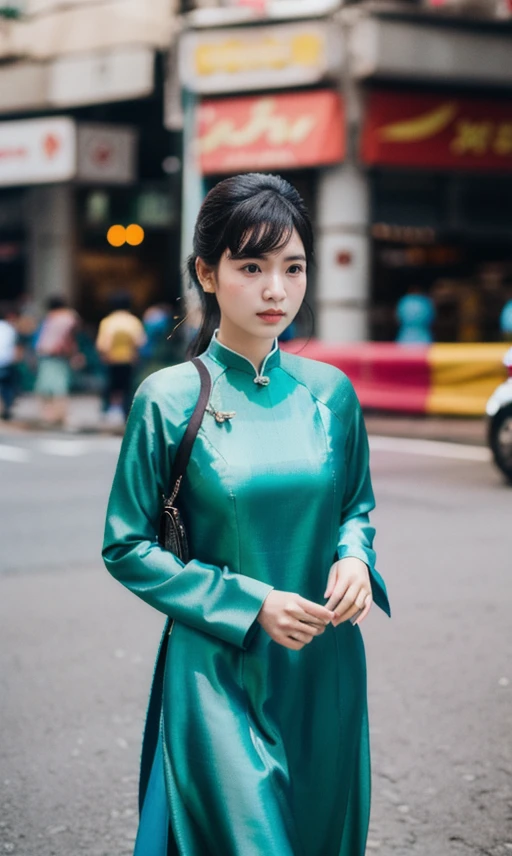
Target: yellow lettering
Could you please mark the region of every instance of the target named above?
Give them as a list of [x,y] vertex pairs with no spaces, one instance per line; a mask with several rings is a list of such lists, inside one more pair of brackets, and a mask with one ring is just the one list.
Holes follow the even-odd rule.
[[296,35],[291,38],[279,38],[273,34],[254,39],[230,38],[223,42],[213,43],[201,43],[196,47],[194,57],[196,72],[200,77],[222,73],[234,74],[255,71],[266,71],[294,67],[307,67],[319,65],[323,62],[323,53],[325,49],[324,40],[321,34],[312,32]]
[[512,154],[512,122],[504,123],[499,125],[497,131],[493,147],[494,151],[499,155],[505,156]]
[[495,127],[493,123],[488,121],[474,122],[466,120],[457,121],[456,130],[457,135],[451,144],[451,150],[456,154],[461,155],[468,154],[483,155],[487,153]]

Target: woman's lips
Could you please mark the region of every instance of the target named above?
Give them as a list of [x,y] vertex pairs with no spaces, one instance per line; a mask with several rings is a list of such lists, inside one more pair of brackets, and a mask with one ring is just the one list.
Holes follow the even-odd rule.
[[267,323],[278,323],[281,319],[285,317],[285,313],[257,313],[262,320]]

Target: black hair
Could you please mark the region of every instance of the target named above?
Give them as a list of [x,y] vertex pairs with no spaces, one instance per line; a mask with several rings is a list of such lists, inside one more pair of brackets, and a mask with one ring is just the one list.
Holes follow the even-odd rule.
[[48,311],[51,311],[64,308],[67,308],[67,303],[63,296],[57,295],[53,295],[48,298],[46,304]]
[[197,277],[196,261],[199,257],[212,268],[216,267],[226,249],[235,258],[259,257],[280,249],[286,245],[295,229],[302,241],[308,265],[313,260],[314,250],[313,232],[309,213],[298,191],[287,181],[279,176],[267,174],[249,173],[228,178],[218,183],[205,197],[197,218],[193,241],[193,252],[188,259],[188,270],[190,278],[197,290],[200,298],[203,319],[200,327],[188,350],[188,356],[197,356],[205,350],[220,320],[220,311],[215,293],[205,293]]

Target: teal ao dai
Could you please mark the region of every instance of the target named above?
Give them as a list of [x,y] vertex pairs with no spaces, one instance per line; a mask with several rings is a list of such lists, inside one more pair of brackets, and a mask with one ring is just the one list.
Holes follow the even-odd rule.
[[[273,642],[256,618],[271,588],[294,592],[323,605],[328,573],[335,559],[354,555],[369,566],[374,602],[389,614],[386,587],[375,568],[374,531],[368,519],[374,504],[369,468],[368,442],[361,409],[349,379],[337,368],[282,351],[276,339],[258,374],[249,360],[220,343],[215,332],[202,358],[212,377],[211,409],[205,414],[180,493],[180,504],[189,534],[191,560],[185,564],[156,543],[162,494],[168,492],[173,457],[198,398],[200,380],[191,361],[159,371],[144,381],[136,395],[127,425],[108,507],[103,556],[109,572],[138,596],[174,621],[164,656],[161,680],[155,680],[149,706],[141,771],[141,816],[134,856],[364,856],[370,807],[370,767],[364,646],[360,629],[349,622],[328,629],[298,652]],[[236,413],[221,423],[213,414],[218,410]]]

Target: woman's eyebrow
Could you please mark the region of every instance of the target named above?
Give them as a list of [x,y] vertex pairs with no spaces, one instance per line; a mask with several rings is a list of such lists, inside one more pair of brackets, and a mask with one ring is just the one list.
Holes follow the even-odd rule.
[[[267,260],[273,253],[257,253],[247,254],[242,251],[241,253],[235,253],[230,255],[230,259],[235,261],[251,259],[262,260]],[[301,254],[297,254],[284,257],[284,262],[297,261],[301,261],[306,262],[307,260],[305,255]]]

